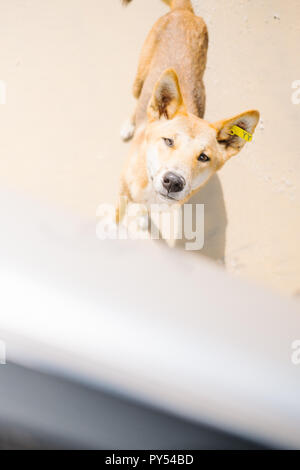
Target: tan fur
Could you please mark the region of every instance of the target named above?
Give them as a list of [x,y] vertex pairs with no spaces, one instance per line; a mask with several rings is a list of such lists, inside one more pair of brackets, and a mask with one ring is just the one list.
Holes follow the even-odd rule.
[[[121,178],[120,195],[126,196],[128,200],[148,205],[160,202],[183,204],[232,156],[239,152],[245,143],[240,137],[230,135],[230,129],[234,124],[253,134],[259,118],[259,111],[249,111],[228,119],[212,124],[203,119],[205,108],[205,92],[203,82],[208,43],[207,29],[204,20],[194,14],[190,0],[164,0],[172,10],[157,21],[150,32],[142,49],[137,73],[133,87],[133,94],[137,101],[136,109],[130,120],[134,134],[129,155]],[[171,171],[185,180],[184,189],[178,193],[166,193],[161,183],[167,171]],[[211,160],[199,163],[198,158],[203,152]],[[174,145],[169,149],[164,138],[171,139]]]

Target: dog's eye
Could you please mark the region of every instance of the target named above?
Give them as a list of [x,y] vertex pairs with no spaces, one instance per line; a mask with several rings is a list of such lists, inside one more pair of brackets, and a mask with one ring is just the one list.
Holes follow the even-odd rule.
[[163,138],[163,140],[168,147],[173,147],[174,145],[174,140],[170,138]]
[[205,162],[209,161],[210,159],[205,153],[201,153],[199,157],[198,156],[198,161]]

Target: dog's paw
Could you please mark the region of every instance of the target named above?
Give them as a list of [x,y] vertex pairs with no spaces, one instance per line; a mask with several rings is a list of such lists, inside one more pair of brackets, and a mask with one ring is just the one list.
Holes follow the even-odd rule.
[[145,215],[140,215],[138,218],[138,227],[143,231],[149,230],[148,229],[149,225],[149,221],[148,214],[143,214]]
[[130,140],[133,136],[135,131],[135,125],[128,119],[123,125],[121,129],[120,135],[122,140],[125,142]]

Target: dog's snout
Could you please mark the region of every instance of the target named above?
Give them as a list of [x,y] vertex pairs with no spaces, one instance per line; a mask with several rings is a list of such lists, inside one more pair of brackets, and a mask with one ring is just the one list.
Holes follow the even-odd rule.
[[168,172],[164,175],[162,183],[164,188],[170,193],[179,192],[183,189],[185,185],[185,181],[183,177],[175,173],[171,172]]

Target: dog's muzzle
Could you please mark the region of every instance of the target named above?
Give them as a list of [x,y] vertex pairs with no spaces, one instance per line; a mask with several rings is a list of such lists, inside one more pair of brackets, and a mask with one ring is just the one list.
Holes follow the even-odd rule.
[[162,182],[162,186],[166,189],[168,194],[171,193],[177,193],[182,191],[186,184],[185,179],[181,176],[175,173],[171,172],[167,172],[163,177]]

